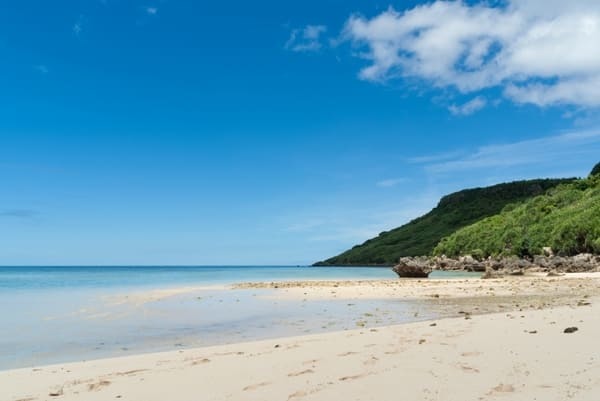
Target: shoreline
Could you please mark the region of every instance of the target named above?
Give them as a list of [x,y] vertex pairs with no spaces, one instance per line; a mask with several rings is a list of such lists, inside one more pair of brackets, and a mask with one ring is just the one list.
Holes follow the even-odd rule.
[[[0,384],[9,401],[46,399],[81,400],[131,399],[185,401],[199,396],[212,400],[241,399],[328,400],[340,397],[347,400],[397,400],[397,387],[408,399],[431,400],[497,399],[516,400],[528,399],[561,400],[568,399],[593,400],[600,390],[600,352],[594,346],[600,332],[598,298],[594,298],[592,306],[581,308],[562,307],[511,314],[500,313],[464,318],[455,318],[383,327],[277,339],[55,365],[32,369],[19,369],[0,372]],[[563,333],[564,327],[578,326],[578,331],[572,334]]]
[[522,276],[507,276],[491,279],[485,279],[469,277],[430,279],[409,278],[382,280],[307,280],[236,283],[230,286],[231,290],[266,289],[277,290],[276,299],[303,299],[308,296],[312,299],[318,298],[357,299],[388,299],[392,298],[413,299],[429,299],[434,298],[445,299],[465,298],[481,296],[492,296],[544,295],[551,289],[554,295],[560,294],[571,295],[575,287],[586,290],[595,291],[596,287],[590,283],[600,283],[600,273],[570,273],[557,277],[548,277],[542,274],[535,273]]
[[[254,283],[255,286],[278,286],[273,296],[291,299],[328,297],[332,299],[367,299],[375,294],[403,299],[412,293],[425,302],[450,305],[461,316],[395,325],[365,325],[355,329],[222,345],[0,371],[0,387],[10,401],[58,399],[67,401],[116,399],[188,401],[201,395],[204,400],[260,400],[269,399],[326,401],[333,399],[360,400],[375,399],[383,401],[397,399],[397,387],[407,399],[424,400],[506,399],[515,401],[524,399],[563,400],[568,398],[593,401],[600,392],[600,350],[595,346],[600,334],[600,274],[549,278],[535,276],[487,280],[474,279],[446,280],[345,281],[289,282],[285,288],[276,283]],[[573,334],[562,333],[567,327],[578,327]]]

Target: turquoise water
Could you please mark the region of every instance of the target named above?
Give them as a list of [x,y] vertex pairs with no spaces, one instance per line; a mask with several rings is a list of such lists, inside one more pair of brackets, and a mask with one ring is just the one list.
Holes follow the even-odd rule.
[[[363,300],[351,303],[341,300],[279,300],[271,296],[274,290],[233,290],[213,287],[240,282],[340,279],[351,280],[378,279],[395,279],[395,274],[388,268],[238,267],[0,267],[0,369],[34,366],[64,362],[245,341],[357,328],[357,322],[365,320],[369,326],[385,325],[439,317],[436,312],[415,301],[381,300]],[[207,287],[169,297],[149,298],[143,296],[155,291],[182,287]],[[439,273],[438,278],[449,278],[447,273]]]
[[314,279],[383,279],[397,277],[389,268],[356,267],[350,268],[324,267],[250,266],[203,266],[199,267],[189,266],[112,266],[108,267],[0,267],[0,291],[8,290],[94,288],[115,288],[119,287],[140,288],[188,285],[204,285],[227,284],[239,282],[248,282]]

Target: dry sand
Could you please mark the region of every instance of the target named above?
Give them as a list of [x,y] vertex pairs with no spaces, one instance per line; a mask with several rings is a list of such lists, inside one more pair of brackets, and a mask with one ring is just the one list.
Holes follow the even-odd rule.
[[[64,400],[192,401],[203,400],[325,400],[441,400],[445,401],[492,400],[578,400],[599,401],[600,395],[600,280],[596,274],[585,278],[564,277],[549,279],[537,277],[500,280],[458,280],[349,283],[345,282],[278,284],[277,297],[342,297],[359,300],[369,296],[421,297],[442,302],[462,302],[474,311],[484,303],[493,304],[499,299],[506,303],[502,312],[478,315],[470,312],[459,318],[230,345],[159,353],[0,372],[0,401]],[[515,297],[531,301],[526,307],[514,304]],[[563,333],[567,327],[578,327],[575,333]]]

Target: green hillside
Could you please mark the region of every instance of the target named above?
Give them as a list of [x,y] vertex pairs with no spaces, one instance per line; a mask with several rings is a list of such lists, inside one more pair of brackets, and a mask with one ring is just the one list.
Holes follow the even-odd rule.
[[531,199],[519,205],[505,208],[500,214],[485,219],[462,229],[442,240],[433,253],[440,255],[455,256],[463,254],[475,254],[483,257],[499,255],[512,255],[525,256],[541,254],[543,247],[552,247],[554,252],[566,256],[582,253],[600,253],[600,165],[597,165],[589,178],[558,186],[545,194]]
[[600,163],[599,163],[597,164],[596,164],[591,173],[590,176],[592,176],[600,174]]
[[401,256],[413,256],[430,255],[440,240],[461,228],[472,224],[482,219],[499,213],[509,204],[525,201],[530,198],[544,193],[548,190],[573,180],[546,179],[540,180],[520,181],[496,185],[489,187],[464,190],[444,197],[434,209],[425,215],[416,219],[405,225],[390,231],[384,232],[377,237],[369,240],[337,256],[314,264],[318,266],[337,265],[394,265]]

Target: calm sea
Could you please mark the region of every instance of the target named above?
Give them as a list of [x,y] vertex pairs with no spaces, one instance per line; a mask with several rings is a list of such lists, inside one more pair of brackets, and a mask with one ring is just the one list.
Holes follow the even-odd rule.
[[[274,290],[232,290],[215,287],[240,282],[339,279],[359,280],[366,279],[395,279],[394,273],[389,268],[330,268],[254,266],[218,267],[214,266],[192,267],[155,266],[149,267],[113,266],[109,267],[0,267],[0,369],[6,369],[175,349],[357,328],[357,321],[365,321],[370,326],[392,324],[438,317],[436,313],[413,301],[383,300],[364,300],[352,303],[340,300],[323,300],[285,301],[270,296]],[[198,286],[206,288],[168,297],[148,298],[147,294],[167,289]]]
[[59,267],[39,266],[41,267],[0,267],[0,291],[10,290],[68,289],[92,288],[103,289],[126,288],[163,288],[167,286],[228,284],[242,282],[297,280],[343,279],[384,279],[394,278],[395,274],[388,268],[364,268],[358,267],[348,268],[326,267],[252,266],[153,266]]

